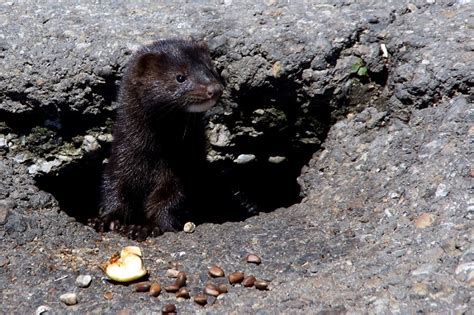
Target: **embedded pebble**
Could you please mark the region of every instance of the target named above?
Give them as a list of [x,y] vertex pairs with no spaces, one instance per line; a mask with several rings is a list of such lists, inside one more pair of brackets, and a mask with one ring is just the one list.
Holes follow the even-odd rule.
[[75,285],[82,288],[87,288],[90,284],[92,280],[92,277],[89,275],[80,275],[76,278]]
[[9,212],[9,209],[5,206],[3,204],[3,200],[0,200],[0,224],[2,224],[2,225],[6,223]]
[[252,154],[240,154],[233,162],[237,164],[245,164],[250,162],[256,158],[256,156]]
[[434,215],[429,213],[422,213],[414,222],[416,227],[421,229],[426,228],[430,226],[434,223],[435,219]]
[[214,265],[209,268],[208,272],[211,277],[224,277],[224,271],[219,267],[215,265]]
[[73,305],[77,304],[78,300],[77,299],[77,295],[74,293],[65,293],[60,296],[61,303],[62,302],[67,305]]
[[186,233],[193,233],[195,230],[196,225],[192,222],[189,222],[185,223],[183,230]]
[[209,138],[209,142],[214,146],[221,147],[225,147],[229,146],[231,142],[230,137],[231,139],[231,134],[227,127],[225,125],[216,123],[217,124],[210,123],[209,126],[210,128],[208,138]]
[[437,188],[435,193],[435,197],[438,198],[446,197],[449,193],[449,188],[444,183],[440,183]]
[[153,282],[150,287],[149,291],[149,295],[155,297],[157,297],[161,292],[161,285],[159,283],[155,282]]
[[460,280],[466,283],[470,286],[474,286],[474,262],[467,262],[458,265],[455,270],[456,277]]
[[261,262],[261,258],[258,256],[254,254],[248,254],[246,258],[247,263],[253,263],[259,265]]
[[242,282],[244,278],[244,273],[242,272],[232,272],[228,277],[229,282],[232,284],[234,284]]
[[51,311],[51,308],[47,306],[43,305],[42,305],[38,307],[35,312],[35,315],[40,315],[48,312]]
[[268,162],[276,164],[278,164],[286,160],[286,157],[282,156],[271,156],[268,158]]
[[86,152],[90,152],[98,150],[100,147],[100,146],[97,140],[94,136],[90,135],[86,135],[83,139],[83,147]]
[[422,298],[427,296],[429,292],[427,284],[423,283],[415,283],[412,287],[412,292],[419,297],[423,297]]
[[0,149],[3,148],[8,148],[8,142],[4,135],[0,135]]
[[195,302],[200,305],[205,305],[207,302],[207,296],[205,294],[199,293],[201,294],[197,294],[193,299],[194,301]]
[[431,274],[435,269],[434,265],[432,264],[423,264],[411,272],[412,275],[415,276],[425,276]]

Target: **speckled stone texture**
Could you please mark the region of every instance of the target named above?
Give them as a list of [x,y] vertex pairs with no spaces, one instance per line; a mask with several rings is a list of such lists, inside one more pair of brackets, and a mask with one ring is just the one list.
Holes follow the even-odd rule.
[[[472,88],[474,80],[473,4],[469,0],[445,1],[300,1],[175,1],[171,4],[155,1],[98,3],[7,1],[0,3],[0,285],[1,313],[31,313],[46,309],[51,313],[159,313],[165,304],[175,303],[178,313],[286,314],[347,313],[469,313],[474,307],[472,296],[474,277],[473,123]],[[82,162],[89,152],[110,142],[109,125],[116,106],[115,95],[126,60],[137,47],[159,37],[191,36],[208,40],[215,62],[227,85],[221,104],[210,112],[214,159],[235,159],[240,154],[255,154],[258,161],[268,157],[261,152],[252,152],[241,139],[262,139],[271,126],[294,126],[285,136],[294,140],[295,146],[314,153],[298,178],[303,200],[298,204],[248,218],[243,222],[198,225],[194,233],[168,233],[140,244],[113,233],[99,234],[66,214],[52,195],[38,188],[33,175],[57,172],[71,163]],[[207,268],[216,263],[227,273],[239,270],[270,282],[267,292],[236,286],[204,307],[164,292],[157,298],[106,281],[97,266],[125,245],[139,244],[152,280],[159,280],[163,286],[173,282],[164,276],[171,261],[188,274],[188,288],[194,297],[209,279]],[[78,304],[67,306],[58,297],[67,292],[77,293]],[[93,276],[88,288],[76,287],[75,280],[80,274]],[[256,253],[263,259],[260,265],[245,263],[246,253]],[[368,75],[356,71],[362,66],[368,68]],[[385,45],[389,55],[384,57],[381,44]]]

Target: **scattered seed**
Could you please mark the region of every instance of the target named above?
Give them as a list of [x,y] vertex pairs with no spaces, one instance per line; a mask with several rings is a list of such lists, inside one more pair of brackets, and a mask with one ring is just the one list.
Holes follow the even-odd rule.
[[147,292],[149,291],[151,286],[151,282],[147,281],[142,282],[136,283],[132,285],[136,293],[137,292]]
[[103,293],[105,294],[103,295],[106,300],[112,300],[113,298],[113,293],[111,292],[105,292],[107,293]]
[[186,233],[193,233],[195,229],[196,225],[192,222],[189,222],[185,223],[183,230]]
[[77,295],[74,293],[65,293],[60,296],[60,299],[64,304],[69,305],[73,305],[77,304]]
[[179,272],[179,270],[173,269],[168,269],[166,272],[166,276],[170,278],[176,278],[178,276]]
[[180,288],[176,294],[176,297],[179,298],[189,299],[190,297],[189,290],[188,292],[187,288],[183,287],[181,288]]
[[209,268],[208,272],[211,277],[223,277],[225,275],[223,269],[216,265],[214,265]]
[[181,271],[181,272],[178,273],[175,284],[180,288],[186,285],[186,283],[187,277],[185,273]]
[[257,289],[262,290],[267,290],[268,288],[268,282],[267,282],[263,280],[256,280],[254,284]]
[[252,275],[248,276],[247,276],[243,279],[242,284],[245,287],[250,287],[254,286],[255,282],[256,282],[256,278]]
[[207,296],[205,294],[199,293],[201,294],[197,294],[193,299],[194,301],[195,302],[200,305],[205,305],[207,302]]
[[82,288],[86,288],[90,285],[92,278],[90,275],[80,275],[76,278],[75,285]]
[[175,283],[176,284],[173,284],[169,285],[164,288],[165,290],[165,291],[169,292],[174,293],[178,291],[180,287]]
[[244,273],[242,272],[232,272],[228,277],[228,281],[229,279],[230,284],[234,284],[242,282],[244,278]]
[[218,289],[219,293],[224,294],[222,293],[226,293],[228,292],[228,288],[226,284],[223,283],[218,285]]
[[150,287],[149,291],[149,295],[155,297],[157,297],[161,292],[161,285],[159,283],[155,282],[153,282]]
[[205,285],[204,289],[204,293],[207,293],[205,294],[213,296],[217,297],[220,293],[217,286],[215,284],[209,283]]
[[176,306],[173,304],[167,304],[162,307],[162,314],[165,314],[176,313]]
[[258,256],[254,254],[248,254],[246,257],[247,264],[248,263],[253,263],[259,265],[261,262],[261,258]]

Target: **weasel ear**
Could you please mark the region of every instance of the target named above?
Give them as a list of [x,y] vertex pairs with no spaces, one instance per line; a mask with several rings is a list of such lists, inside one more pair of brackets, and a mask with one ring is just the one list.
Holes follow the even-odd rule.
[[140,77],[149,72],[154,72],[158,69],[159,65],[163,58],[162,54],[156,53],[147,53],[138,57],[138,59],[134,68],[135,75],[136,75]]
[[203,40],[199,40],[195,41],[196,46],[200,49],[206,52],[207,53],[209,53],[209,48],[207,42]]

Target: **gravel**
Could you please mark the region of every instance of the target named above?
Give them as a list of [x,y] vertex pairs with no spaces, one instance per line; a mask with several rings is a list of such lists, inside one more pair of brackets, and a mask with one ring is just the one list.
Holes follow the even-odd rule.
[[67,305],[70,306],[70,305],[74,305],[78,303],[77,296],[75,293],[65,293],[60,296],[61,303],[62,302]]
[[[250,1],[180,2],[164,5],[158,2],[76,4],[71,2],[39,4],[29,1],[0,3],[0,193],[0,292],[3,312],[159,313],[166,304],[174,304],[180,313],[325,313],[467,313],[473,309],[474,217],[472,147],[473,128],[472,89],[474,81],[472,27],[468,24],[472,9],[471,1],[361,1],[284,3],[280,1]],[[78,164],[87,166],[94,158],[101,163],[110,141],[110,121],[117,106],[115,96],[129,53],[155,38],[190,35],[208,39],[217,67],[227,84],[221,103],[210,112],[211,161],[232,163],[241,154],[254,156],[253,161],[239,166],[261,165],[253,170],[291,165],[298,171],[302,198],[301,202],[234,222],[198,225],[193,233],[167,233],[139,244],[114,233],[99,234],[77,220],[67,207],[92,196],[79,189],[86,184],[72,180],[55,183],[69,191],[69,203],[41,189],[39,174],[60,178]],[[174,293],[161,292],[159,299],[107,281],[95,281],[91,287],[76,289],[76,275],[87,275],[100,280],[104,274],[96,267],[123,246],[140,245],[151,281],[163,278],[170,267],[186,272],[191,300],[177,300]],[[208,280],[207,266],[218,265],[228,274],[237,270],[268,283],[270,290],[255,290],[237,284],[217,298],[204,296],[206,307],[192,302]],[[251,181],[267,176],[269,195],[276,200],[288,189],[270,173],[254,173]],[[264,258],[260,265],[250,264],[241,259],[249,252]],[[60,294],[80,289],[80,302],[72,307],[74,293],[58,302]],[[269,162],[269,157],[286,157],[279,163]],[[85,205],[79,211],[91,210]]]
[[92,280],[92,277],[89,275],[79,275],[76,279],[76,280],[75,284],[79,287],[83,288],[87,288],[90,284]]

